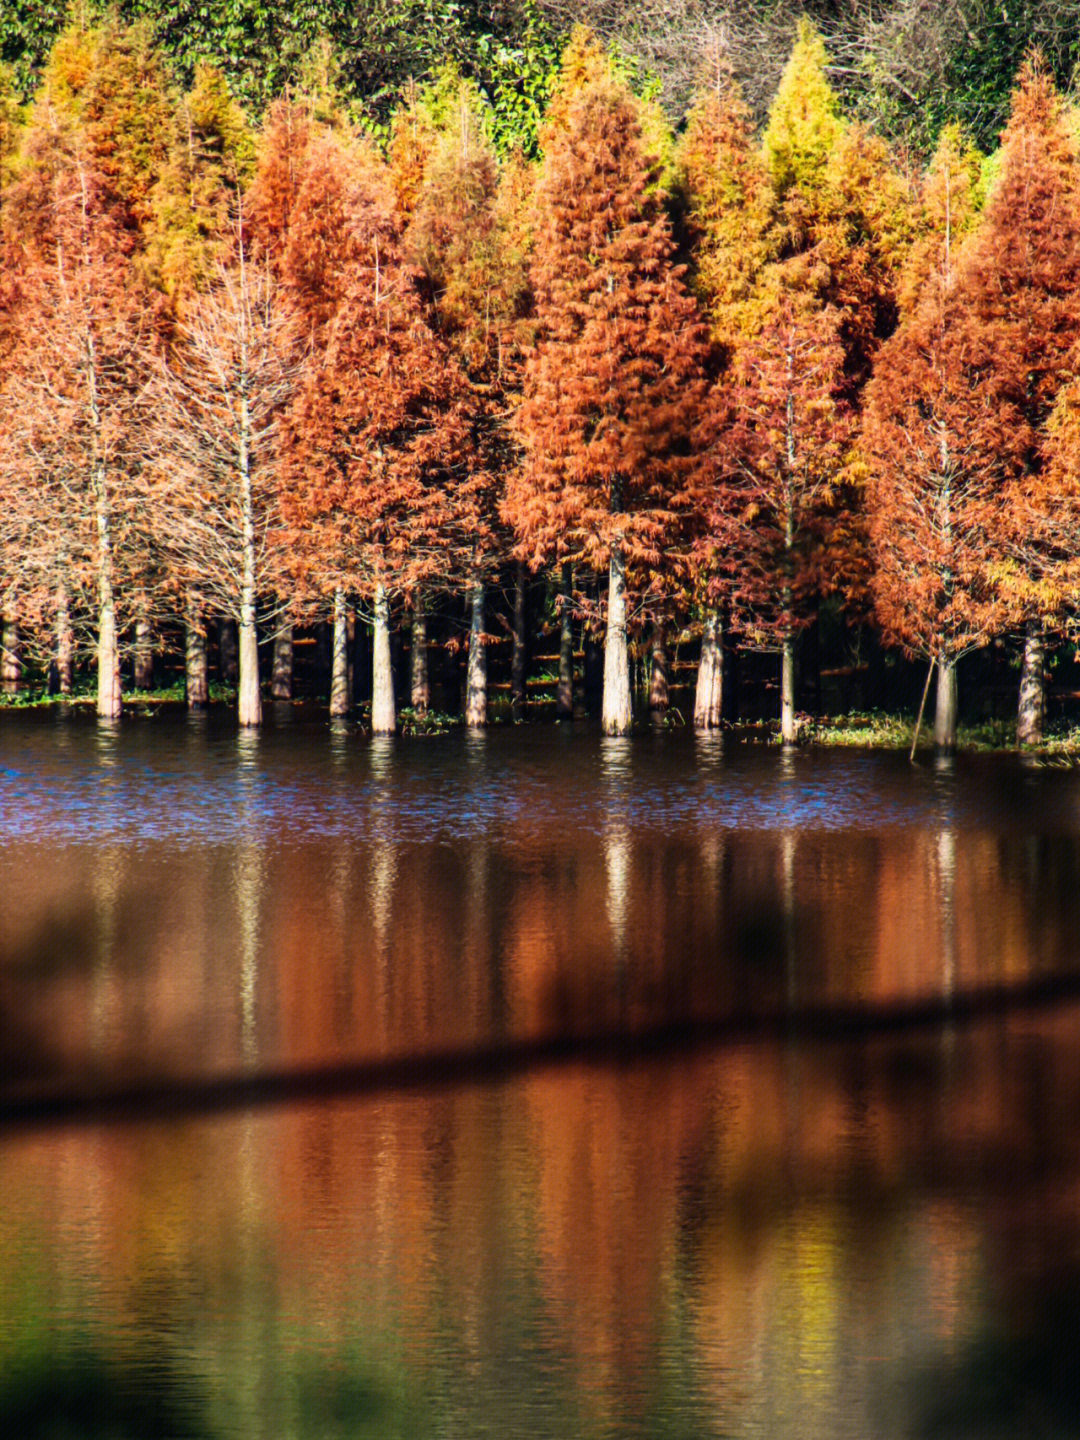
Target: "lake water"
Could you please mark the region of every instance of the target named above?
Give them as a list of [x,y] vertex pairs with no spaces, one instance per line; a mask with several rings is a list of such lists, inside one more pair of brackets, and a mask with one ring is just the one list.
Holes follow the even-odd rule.
[[537,726],[376,743],[289,710],[258,736],[238,735],[229,719],[129,718],[116,728],[47,714],[0,715],[0,1428],[4,1436],[408,1437],[984,1437],[1080,1434],[1074,1339],[1080,1312],[1080,771],[1032,768],[1013,758],[971,757],[944,769],[885,754],[777,750],[672,732],[613,742],[587,730]]

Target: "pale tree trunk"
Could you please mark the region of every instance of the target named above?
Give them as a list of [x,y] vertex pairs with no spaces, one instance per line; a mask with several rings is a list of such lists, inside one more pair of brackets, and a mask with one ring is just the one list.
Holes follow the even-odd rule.
[[348,656],[348,629],[346,604],[344,591],[339,587],[334,591],[331,655],[331,675],[329,712],[332,719],[347,716],[349,709]]
[[133,667],[133,683],[137,690],[149,690],[153,688],[154,672],[153,637],[150,623],[143,614],[136,619],[135,630],[135,643]]
[[392,734],[396,729],[396,714],[391,657],[389,600],[384,585],[379,580],[376,584],[374,598],[374,616],[371,725],[373,734]]
[[66,579],[61,579],[57,587],[56,596],[56,657],[55,661],[57,689],[62,696],[69,696],[73,688],[73,632],[70,605],[70,595]]
[[653,626],[650,649],[650,673],[648,701],[650,711],[659,713],[667,711],[669,705],[669,662],[666,629],[660,621]]
[[430,684],[427,628],[424,595],[418,590],[412,598],[410,699],[412,708],[421,715],[426,714],[430,704]]
[[781,736],[784,744],[794,744],[797,739],[797,730],[795,716],[795,634],[789,628],[782,638],[781,679]]
[[19,648],[19,628],[16,616],[13,612],[4,615],[0,624],[0,683],[5,694],[13,695],[17,693],[20,687],[22,666]]
[[243,728],[261,725],[262,715],[256,623],[256,545],[249,447],[250,426],[246,396],[241,400],[239,441],[239,469],[242,528],[242,573],[239,630],[239,676],[238,721]]
[[191,601],[188,607],[185,638],[185,684],[187,709],[192,710],[203,710],[209,705],[209,674],[206,633],[203,621],[195,604]]
[[290,701],[293,697],[294,637],[293,626],[286,626],[281,629],[274,639],[272,667],[271,694],[274,701]]
[[556,714],[558,719],[573,720],[574,704],[573,696],[574,666],[572,607],[573,575],[571,563],[567,562],[562,565],[561,581],[562,605],[560,611],[560,640],[558,682],[556,700]]
[[958,695],[955,659],[942,652],[938,661],[935,713],[934,740],[936,750],[943,754],[951,753],[956,749],[958,714]]
[[604,679],[602,717],[602,730],[609,735],[622,735],[630,732],[632,724],[632,705],[626,625],[626,594],[625,561],[619,541],[613,540],[609,568],[608,612],[604,649]]
[[526,701],[527,641],[527,576],[524,564],[518,561],[515,571],[513,639],[511,670],[511,701],[515,716],[520,716],[524,713]]
[[723,679],[722,626],[719,615],[714,611],[708,611],[704,617],[700,659],[695,696],[694,725],[700,729],[715,729],[720,727],[722,719]]
[[100,463],[96,468],[95,484],[96,496],[98,552],[98,610],[99,614],[97,656],[98,683],[97,700],[97,715],[103,719],[117,719],[122,713],[119,655],[112,573],[111,529],[105,477]]
[[469,729],[483,728],[487,722],[487,676],[486,653],[483,642],[484,622],[484,587],[481,581],[475,579],[470,586],[470,633],[466,685],[465,722]]
[[1036,620],[1030,620],[1026,628],[1022,670],[1020,684],[1017,729],[1017,744],[1021,746],[1038,744],[1042,741],[1045,715],[1045,639],[1041,624]]

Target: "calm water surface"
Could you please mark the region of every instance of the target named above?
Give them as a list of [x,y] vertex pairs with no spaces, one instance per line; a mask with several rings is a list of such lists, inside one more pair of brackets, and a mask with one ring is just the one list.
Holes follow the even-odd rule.
[[772,751],[677,733],[618,741],[541,726],[377,744],[290,711],[259,736],[239,736],[227,720],[129,719],[116,728],[40,715],[0,716],[0,1432],[13,1435],[661,1437],[878,1437],[1080,1435],[1074,1344],[1080,1302],[1080,773],[987,758],[911,768],[902,756]]

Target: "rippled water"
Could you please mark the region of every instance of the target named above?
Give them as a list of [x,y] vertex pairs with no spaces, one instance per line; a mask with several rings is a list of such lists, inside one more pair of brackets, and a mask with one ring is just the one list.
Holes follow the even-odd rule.
[[259,736],[239,736],[228,720],[130,719],[115,727],[42,715],[0,716],[0,1420],[11,1435],[404,1436],[1004,1436],[1078,1433],[1070,1339],[1080,1315],[1080,775],[993,757],[918,768],[890,754],[779,752],[673,732],[611,742],[584,730],[530,727],[376,743],[289,710]]

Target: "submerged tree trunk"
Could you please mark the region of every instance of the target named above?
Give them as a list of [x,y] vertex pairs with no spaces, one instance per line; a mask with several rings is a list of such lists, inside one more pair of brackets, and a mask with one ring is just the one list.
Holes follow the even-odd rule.
[[939,753],[948,754],[955,750],[957,737],[958,711],[958,694],[955,659],[943,653],[938,658],[934,735],[935,748]]
[[57,586],[56,597],[56,640],[55,673],[56,689],[61,696],[69,696],[73,688],[73,660],[74,650],[70,603],[70,595],[66,579],[61,579]]
[[194,603],[189,603],[186,624],[185,649],[185,682],[187,706],[189,710],[204,710],[209,704],[209,673],[206,632],[203,620]]
[[98,674],[97,715],[104,719],[117,719],[122,713],[119,655],[113,583],[110,514],[104,473],[99,465],[95,478],[98,550],[97,555],[98,577],[98,630],[97,663]]
[[239,676],[239,654],[238,633],[236,621],[225,617],[219,623],[218,629],[219,645],[219,678],[224,685],[237,685]]
[[487,674],[486,651],[483,643],[484,623],[484,587],[481,581],[475,579],[470,586],[470,631],[466,685],[465,710],[465,723],[468,728],[483,728],[487,722]]
[[556,715],[558,719],[572,720],[574,711],[574,698],[573,694],[574,670],[572,604],[573,574],[571,563],[567,562],[562,565],[561,578],[560,636],[558,683],[556,697]]
[[133,683],[135,689],[145,691],[153,688],[154,674],[153,633],[146,615],[142,614],[135,621],[135,641],[133,663]]
[[518,562],[515,569],[513,640],[511,667],[511,701],[515,717],[524,714],[526,699],[527,642],[527,573],[523,563]]
[[629,733],[632,725],[632,704],[626,624],[626,594],[625,561],[619,541],[612,542],[609,571],[607,628],[604,647],[604,668],[602,728],[606,735],[621,735]]
[[290,701],[293,697],[294,647],[294,632],[292,626],[285,626],[276,635],[273,648],[271,687],[271,696],[274,701]]
[[1030,620],[1026,627],[1022,669],[1020,683],[1017,728],[1017,744],[1021,746],[1038,744],[1042,741],[1045,715],[1045,638],[1041,624],[1036,620]]
[[695,695],[694,725],[700,729],[715,729],[720,727],[722,719],[723,683],[722,622],[717,612],[709,610],[704,617],[701,650]]
[[423,593],[417,590],[412,599],[410,686],[411,707],[421,715],[426,714],[430,704],[430,679],[427,630],[427,620]]
[[657,622],[653,628],[650,647],[650,664],[648,702],[650,711],[656,713],[666,712],[669,706],[669,660],[666,629],[662,622]]
[[347,716],[349,709],[348,656],[348,636],[347,613],[344,591],[339,587],[334,591],[331,657],[331,674],[329,712],[332,719]]
[[374,617],[371,725],[373,734],[390,734],[396,730],[396,708],[391,657],[389,599],[381,581],[376,583],[374,598]]
[[19,645],[19,628],[16,616],[13,612],[4,615],[0,624],[0,683],[5,694],[14,694],[18,692],[21,680],[21,659]]
[[795,631],[788,629],[783,637],[782,644],[781,677],[781,736],[784,744],[794,744],[797,739],[797,731],[795,715]]

